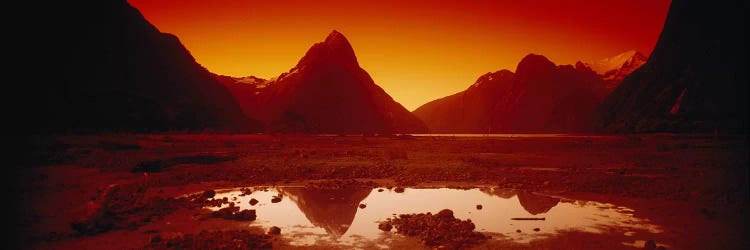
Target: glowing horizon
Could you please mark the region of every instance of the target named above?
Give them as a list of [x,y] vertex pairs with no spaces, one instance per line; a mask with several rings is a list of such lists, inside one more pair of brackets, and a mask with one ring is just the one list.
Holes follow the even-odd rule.
[[468,3],[457,1],[426,2],[420,1],[338,1],[330,0],[311,2],[285,1],[215,1],[185,0],[177,2],[166,0],[129,0],[131,4],[162,32],[175,34],[201,65],[213,73],[238,77],[253,76],[270,79],[290,70],[313,44],[322,41],[333,29],[342,32],[352,44],[360,64],[385,91],[410,111],[425,103],[467,89],[481,74],[506,69],[514,71],[517,64],[524,56],[531,53],[544,55],[557,64],[572,64],[580,60],[586,61],[597,60],[635,49],[648,56],[656,43],[669,7],[669,0],[650,0],[593,2],[582,0],[566,1],[563,5],[558,1],[550,0],[528,3],[512,1],[479,1]]

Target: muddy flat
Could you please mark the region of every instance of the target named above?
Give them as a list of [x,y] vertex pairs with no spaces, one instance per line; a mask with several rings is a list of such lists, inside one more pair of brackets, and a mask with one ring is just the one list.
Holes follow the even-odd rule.
[[[343,136],[203,135],[170,134],[152,135],[120,134],[39,138],[29,147],[31,160],[24,164],[16,191],[18,208],[23,212],[18,226],[24,249],[199,249],[203,248],[346,249],[425,249],[445,247],[480,249],[663,249],[742,249],[747,247],[748,175],[748,145],[746,136],[678,135],[667,134],[615,136],[560,135],[432,135],[381,137]],[[470,240],[453,232],[420,231],[411,234],[404,225],[385,230],[378,225],[386,220],[420,218],[418,214],[438,215],[444,209],[451,210],[453,220],[473,227],[468,230],[482,235],[481,240]]]

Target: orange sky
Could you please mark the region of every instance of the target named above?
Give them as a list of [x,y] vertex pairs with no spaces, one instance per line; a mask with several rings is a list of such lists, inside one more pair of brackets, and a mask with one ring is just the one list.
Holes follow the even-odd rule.
[[649,54],[655,44],[667,13],[670,0],[618,0],[596,1],[587,0],[485,1],[462,1],[352,0],[344,1],[322,0],[311,1],[265,0],[128,0],[152,23],[162,31],[177,35],[199,63],[215,73],[236,76],[274,77],[292,68],[312,44],[322,41],[334,28],[344,34],[353,46],[361,66],[397,101],[410,111],[427,102],[465,89],[484,73],[504,69],[513,71],[522,57],[530,53],[543,54],[558,64],[572,64],[579,60],[596,60],[634,49]]

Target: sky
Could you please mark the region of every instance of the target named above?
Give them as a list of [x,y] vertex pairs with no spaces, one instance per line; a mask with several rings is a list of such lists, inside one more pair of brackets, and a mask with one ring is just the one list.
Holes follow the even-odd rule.
[[333,29],[345,35],[354,48],[359,63],[386,92],[410,111],[425,103],[466,89],[482,74],[503,69],[514,71],[518,62],[529,53],[544,55],[557,64],[573,64],[577,61],[598,60],[631,50],[637,50],[647,55],[652,51],[663,25],[670,0],[612,0],[602,1],[580,0],[543,0],[529,1],[507,0],[472,1],[358,0],[297,0],[128,0],[153,24],[162,32],[175,34],[201,65],[214,73],[239,77],[251,75],[268,79],[290,70],[314,43],[323,41]]

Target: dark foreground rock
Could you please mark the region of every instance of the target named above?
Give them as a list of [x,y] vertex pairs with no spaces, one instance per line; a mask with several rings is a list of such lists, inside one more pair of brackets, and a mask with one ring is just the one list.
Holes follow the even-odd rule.
[[211,155],[194,155],[192,156],[183,156],[160,160],[155,160],[145,161],[138,164],[132,168],[131,172],[136,173],[142,172],[147,173],[161,172],[168,170],[177,165],[184,164],[195,164],[208,165],[227,161],[231,161],[237,158],[229,156]]
[[388,219],[382,222],[377,226],[384,231],[389,231],[395,226],[397,233],[421,239],[425,245],[433,247],[443,247],[453,249],[466,248],[482,242],[486,240],[487,236],[475,231],[475,225],[469,220],[461,220],[454,217],[451,210],[445,209],[434,215],[430,213],[408,214],[402,214],[397,217]]
[[248,209],[242,210],[238,207],[229,205],[231,206],[217,210],[210,215],[216,218],[221,218],[229,220],[252,221],[256,219],[256,210],[252,209]]
[[270,229],[269,227],[268,234],[270,234],[277,235],[281,233],[281,229],[279,227],[273,226]]
[[241,230],[234,231],[203,231],[197,234],[193,234],[181,235],[173,238],[167,239],[152,240],[150,244],[143,248],[148,249],[271,249],[272,247],[269,236],[261,234],[256,234]]

